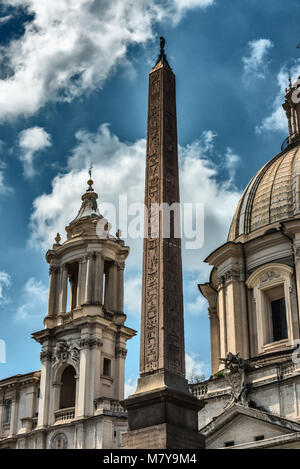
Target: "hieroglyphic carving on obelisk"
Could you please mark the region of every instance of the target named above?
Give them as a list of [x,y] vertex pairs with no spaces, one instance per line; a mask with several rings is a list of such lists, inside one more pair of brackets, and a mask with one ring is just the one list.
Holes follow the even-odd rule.
[[[141,377],[146,374],[157,371],[168,371],[184,377],[185,374],[184,333],[182,281],[181,238],[175,236],[180,230],[171,226],[169,238],[164,236],[163,225],[169,216],[162,211],[156,212],[157,230],[156,234],[153,224],[155,220],[155,211],[151,210],[154,204],[166,204],[171,205],[180,201],[179,190],[178,157],[175,76],[167,61],[164,51],[164,39],[161,37],[161,50],[158,59],[149,76],[148,118],[145,195],[146,212],[143,261],[142,316],[140,371]],[[171,210],[171,224],[180,222]]]

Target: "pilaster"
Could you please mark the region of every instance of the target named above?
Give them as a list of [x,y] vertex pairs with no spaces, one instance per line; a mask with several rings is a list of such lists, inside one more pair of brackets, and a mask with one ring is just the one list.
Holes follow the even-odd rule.
[[41,362],[41,367],[40,390],[39,409],[38,416],[38,423],[37,427],[43,428],[48,425],[48,414],[50,395],[51,366],[52,353],[47,347],[46,343],[42,351],[40,356]]
[[125,263],[120,261],[117,265],[118,272],[117,275],[118,278],[117,283],[117,310],[120,314],[124,312],[124,275]]
[[16,435],[17,431],[18,409],[19,405],[19,390],[15,390],[13,393],[12,398],[12,408],[11,413],[10,430],[9,432],[10,436]]
[[5,409],[4,400],[2,396],[1,395],[0,402],[0,439],[2,438],[3,434],[3,425]]
[[60,277],[60,281],[59,302],[59,313],[62,314],[66,312],[67,292],[68,286],[67,281],[68,283],[68,278],[67,267],[65,264],[61,266]]

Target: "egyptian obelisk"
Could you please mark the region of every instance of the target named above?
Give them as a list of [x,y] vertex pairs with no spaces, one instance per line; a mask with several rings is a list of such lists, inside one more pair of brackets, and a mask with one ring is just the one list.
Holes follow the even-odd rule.
[[203,438],[198,434],[197,423],[197,413],[201,407],[200,403],[189,391],[188,384],[185,378],[185,355],[180,224],[180,214],[176,208],[180,202],[179,185],[176,102],[175,76],[167,60],[164,49],[165,39],[160,37],[160,54],[149,76],[148,115],[145,192],[145,231],[144,235],[140,367],[140,376],[136,392],[123,403],[128,412],[129,431],[123,437],[123,448],[161,448],[170,449],[203,447]]

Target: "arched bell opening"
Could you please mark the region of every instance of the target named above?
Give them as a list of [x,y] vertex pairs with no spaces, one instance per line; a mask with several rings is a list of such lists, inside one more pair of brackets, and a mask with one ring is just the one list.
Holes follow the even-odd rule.
[[65,369],[62,374],[61,379],[60,396],[59,405],[59,409],[71,408],[75,407],[76,391],[76,372],[73,366],[69,365]]

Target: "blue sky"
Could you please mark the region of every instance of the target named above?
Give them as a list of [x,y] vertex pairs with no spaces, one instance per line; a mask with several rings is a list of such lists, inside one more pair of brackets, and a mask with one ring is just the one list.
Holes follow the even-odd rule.
[[[226,240],[229,225],[241,192],[249,180],[264,163],[280,151],[281,143],[287,135],[287,127],[281,106],[289,72],[295,80],[300,73],[299,26],[299,0],[233,0],[115,1],[52,0],[49,4],[36,0],[3,0],[0,6],[0,204],[1,230],[0,259],[0,339],[5,340],[7,348],[6,364],[0,363],[0,378],[39,369],[39,346],[30,337],[31,332],[42,329],[46,310],[48,271],[44,256],[58,230],[64,235],[64,226],[74,218],[80,206],[80,195],[85,189],[88,165],[93,161],[95,187],[102,202],[116,202],[119,194],[127,194],[129,202],[143,201],[148,74],[158,55],[158,36],[166,37],[166,52],[177,79],[177,102],[181,189],[182,201],[205,204],[205,236],[203,248],[183,252],[186,351],[188,369],[209,374],[210,347],[207,305],[198,292],[197,283],[208,280],[209,268],[202,263],[207,254]],[[139,329],[141,269],[141,241],[128,239],[131,250],[126,271],[126,309],[129,326]],[[128,391],[132,389],[138,373],[139,336],[128,343],[127,374]]]

